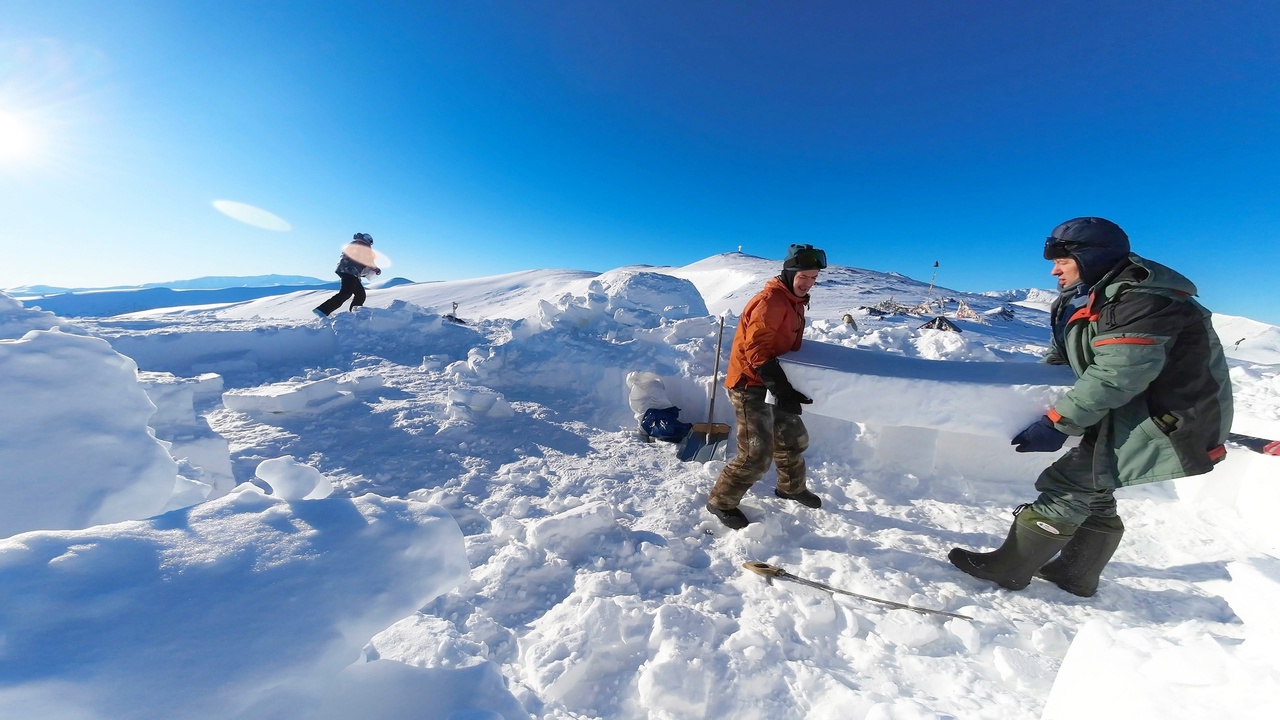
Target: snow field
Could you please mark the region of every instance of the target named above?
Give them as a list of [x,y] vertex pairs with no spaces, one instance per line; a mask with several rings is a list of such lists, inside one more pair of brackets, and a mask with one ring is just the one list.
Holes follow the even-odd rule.
[[[1274,592],[1270,524],[1260,512],[1275,477],[1275,459],[1235,452],[1209,476],[1125,491],[1121,506],[1129,530],[1096,598],[1082,600],[1040,581],[1015,594],[962,575],[944,559],[951,546],[989,548],[1003,539],[1013,506],[1035,496],[1030,484],[1048,458],[1015,455],[1003,438],[810,414],[809,485],[825,499],[821,512],[774,498],[768,476],[743,501],[752,526],[730,533],[701,509],[722,463],[679,463],[671,445],[638,442],[626,376],[651,371],[687,421],[703,421],[714,358],[716,318],[684,310],[695,291],[670,279],[684,273],[721,289],[703,309],[744,302],[773,268],[722,257],[723,275],[699,268],[667,274],[624,268],[616,285],[583,277],[573,292],[530,274],[471,284],[465,325],[432,320],[445,284],[386,290],[385,303],[319,323],[291,324],[279,318],[303,317],[316,298],[275,299],[276,316],[263,316],[264,300],[162,319],[100,324],[96,331],[138,351],[146,369],[191,378],[220,362],[231,398],[262,397],[238,410],[193,393],[192,402],[227,443],[237,487],[231,494],[151,519],[78,531],[119,556],[118,575],[160,582],[144,560],[172,541],[197,558],[238,547],[242,563],[212,562],[221,584],[200,580],[202,623],[187,633],[187,615],[160,615],[162,628],[121,651],[135,662],[112,677],[117,697],[100,690],[96,663],[66,653],[65,599],[53,585],[46,613],[27,605],[22,619],[63,669],[39,679],[1,673],[0,706],[68,716],[116,716],[135,680],[170,684],[174,717],[421,717],[425,706],[447,718],[1035,718],[1066,701],[1065,712],[1105,717],[1111,692],[1138,687],[1160,695],[1165,718],[1213,700],[1219,717],[1246,717],[1276,690],[1275,625],[1258,609]],[[815,316],[807,340],[927,360],[1031,360],[1044,328],[1023,321],[955,336],[860,318],[861,331]],[[243,683],[239,669],[201,672],[198,688],[175,680],[164,653],[174,632],[191,639],[186,652],[270,664],[276,690]],[[972,615],[973,621],[925,616],[758,577],[740,565],[758,559],[853,592]],[[1280,405],[1275,368],[1236,361],[1252,420]],[[46,568],[11,545],[0,552],[11,583],[43,586]],[[259,565],[292,580],[245,600],[236,591]],[[845,292],[814,297],[837,316],[866,297],[852,279]],[[1121,651],[1114,686],[1086,692],[1090,670]],[[925,417],[940,391],[898,387],[901,401]],[[38,531],[4,543],[58,542],[56,558],[83,541]],[[143,620],[122,612],[70,625],[126,629]],[[77,578],[83,593],[103,594],[118,578],[102,573]],[[198,517],[214,540],[183,538],[184,519]],[[417,522],[452,526],[448,541],[429,542]],[[321,487],[316,473],[333,487],[327,500],[286,499]],[[339,378],[377,378],[364,389],[344,390]],[[294,613],[301,602],[304,618],[284,625],[260,621]],[[156,527],[138,542],[121,539],[132,526]],[[1195,684],[1196,676],[1239,679],[1241,683]],[[514,317],[502,309],[507,297],[530,313]],[[827,395],[842,381],[831,377],[814,390]],[[721,394],[716,420],[728,419],[729,407]],[[418,292],[422,305],[390,294]],[[346,659],[308,665],[305,656]],[[234,332],[232,345],[210,336]]]

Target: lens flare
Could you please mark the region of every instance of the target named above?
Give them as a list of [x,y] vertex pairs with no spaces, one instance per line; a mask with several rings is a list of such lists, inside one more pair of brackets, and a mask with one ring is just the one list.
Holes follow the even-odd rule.
[[263,229],[280,232],[286,232],[292,230],[291,225],[281,218],[267,211],[252,205],[228,200],[215,200],[212,204],[214,208],[223,214],[233,219],[246,224]]

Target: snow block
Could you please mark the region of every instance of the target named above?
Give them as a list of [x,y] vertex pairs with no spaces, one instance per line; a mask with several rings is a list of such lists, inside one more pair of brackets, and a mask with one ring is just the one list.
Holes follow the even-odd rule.
[[[197,501],[227,494],[235,485],[228,444],[225,438],[213,431],[207,420],[196,413],[195,406],[196,399],[220,395],[222,391],[222,377],[215,374],[205,374],[195,378],[180,378],[169,373],[157,372],[138,372],[138,379],[157,408],[149,422],[158,438],[169,444],[169,452],[180,464],[185,477],[208,486]],[[166,509],[174,509],[191,504],[180,498],[174,498]]]
[[262,461],[255,470],[255,476],[270,486],[273,496],[287,500],[320,499],[330,496],[333,489],[332,484],[320,471],[313,467],[296,461],[293,456],[287,455],[280,458],[274,458]]
[[163,444],[153,434],[147,423],[156,409],[138,380],[135,362],[117,352],[104,340],[53,331],[31,331],[19,340],[0,340],[0,377],[5,378],[7,394],[0,406],[0,490],[6,500],[0,504],[0,537],[37,529],[58,530],[78,529],[97,524],[149,517],[160,513],[173,495],[179,468]]
[[599,544],[602,536],[618,528],[614,511],[604,502],[589,502],[556,515],[539,520],[529,530],[530,541],[534,546],[546,548],[572,562],[582,562],[594,556],[599,550]]
[[1275,661],[1261,663],[1233,650],[1192,622],[1175,627],[1118,627],[1105,620],[1091,620],[1080,628],[1061,666],[1042,715],[1042,720],[1077,720],[1081,718],[1247,718],[1267,716],[1258,709],[1274,705],[1277,689]]
[[[1075,378],[1068,366],[1037,363],[976,362],[949,362],[919,359],[806,340],[800,350],[779,357],[792,385],[815,400],[804,412],[856,422],[890,426],[906,426],[952,432],[1010,438],[1040,416],[1074,384]],[[826,389],[821,394],[812,388]]]
[[313,381],[292,381],[261,386],[256,388],[233,389],[223,394],[223,403],[228,409],[240,412],[276,414],[289,413],[318,413],[353,401],[355,392],[381,387],[383,383],[381,376],[335,376]]

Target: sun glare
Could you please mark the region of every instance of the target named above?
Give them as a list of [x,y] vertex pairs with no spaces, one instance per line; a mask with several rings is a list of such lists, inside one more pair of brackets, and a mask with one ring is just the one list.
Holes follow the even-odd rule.
[[0,110],[0,163],[7,163],[34,157],[37,153],[38,137],[28,120],[16,114]]

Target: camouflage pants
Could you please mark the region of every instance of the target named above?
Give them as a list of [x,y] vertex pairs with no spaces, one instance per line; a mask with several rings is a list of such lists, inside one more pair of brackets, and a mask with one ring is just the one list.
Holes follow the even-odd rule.
[[728,390],[728,396],[736,412],[737,429],[736,440],[738,453],[723,469],[708,498],[709,504],[722,509],[736,508],[744,495],[768,470],[771,463],[776,464],[778,489],[786,493],[795,493],[806,489],[804,451],[808,448],[809,437],[800,415],[781,411],[766,403],[764,386]]
[[1045,518],[1078,527],[1091,517],[1109,520],[1117,517],[1117,504],[1114,496],[1115,488],[1102,485],[1094,475],[1093,460],[1094,446],[1086,442],[1074,448],[1054,462],[1039,475],[1034,487],[1041,493],[1031,507]]

